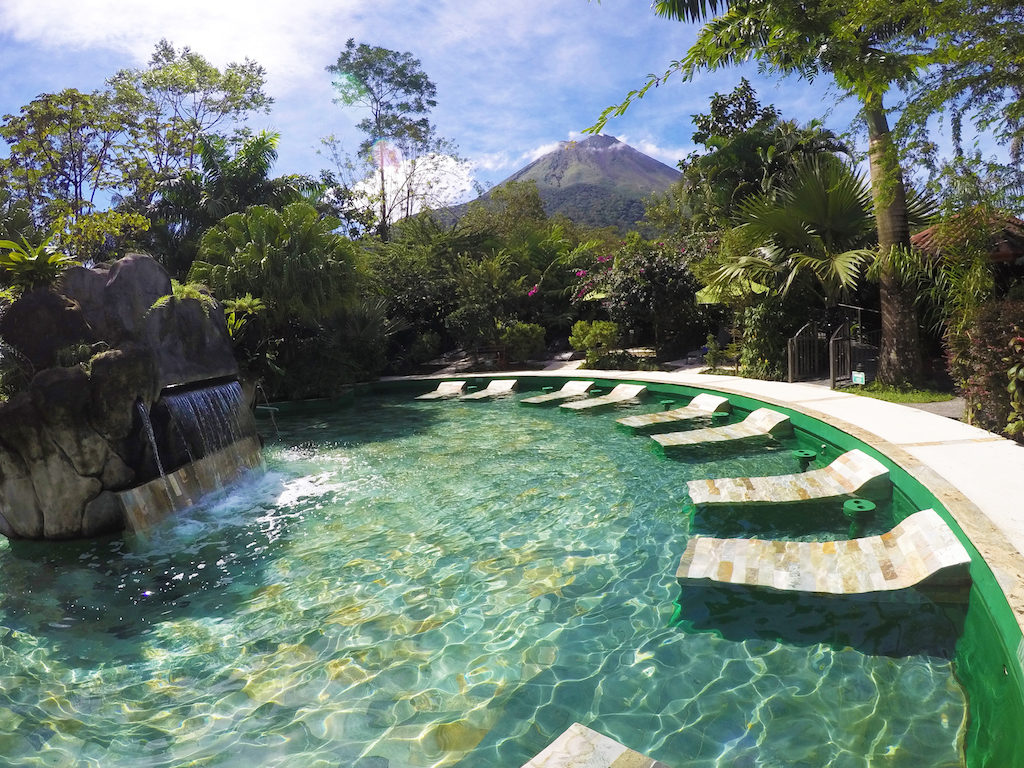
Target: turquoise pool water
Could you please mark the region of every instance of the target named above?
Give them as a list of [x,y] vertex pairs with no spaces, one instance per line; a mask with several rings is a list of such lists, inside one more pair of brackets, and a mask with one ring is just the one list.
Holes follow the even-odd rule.
[[[364,398],[353,409],[279,417],[280,437],[268,436],[268,473],[166,524],[145,540],[119,539],[67,545],[0,544],[0,754],[11,766],[343,766],[397,768],[408,766],[518,767],[576,720],[676,768],[724,766],[960,766],[966,702],[950,663],[960,618],[923,600],[897,605],[824,603],[732,590],[681,590],[672,575],[688,534],[686,478],[797,471],[788,446],[681,461],[657,456],[647,440],[612,429],[614,414],[588,415],[519,407],[516,403],[432,403]],[[822,530],[799,535],[826,536],[836,517],[821,509]]]

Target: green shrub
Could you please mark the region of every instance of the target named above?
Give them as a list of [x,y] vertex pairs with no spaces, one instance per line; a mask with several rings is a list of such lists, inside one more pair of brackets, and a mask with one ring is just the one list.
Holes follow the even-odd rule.
[[740,374],[747,377],[770,380],[782,380],[787,372],[787,340],[806,320],[807,314],[806,307],[793,300],[784,300],[780,297],[769,297],[757,305],[745,309],[742,318],[742,337],[740,345]]
[[507,325],[499,323],[500,344],[505,347],[507,357],[509,362],[522,362],[537,357],[543,353],[545,348],[545,330],[541,325],[516,321]]
[[987,430],[999,433],[1011,426],[1011,433],[1017,440],[1022,438],[1014,424],[1011,394],[1008,390],[1009,373],[1020,360],[1014,351],[1014,340],[1024,328],[1024,301],[1003,300],[988,302],[979,308],[974,318],[961,333],[951,334],[947,337],[949,367],[950,373],[966,401],[965,413],[969,422]]
[[708,333],[706,340],[704,359],[705,364],[711,369],[717,369],[722,366],[726,358],[726,354],[720,347],[714,334]]
[[616,323],[607,321],[579,321],[574,324],[570,338],[570,345],[577,351],[589,352],[593,350],[606,351],[618,345],[619,341],[619,328]]
[[431,331],[425,331],[417,336],[409,347],[408,356],[409,361],[415,365],[427,362],[435,357],[439,354],[441,347],[441,338],[438,333]]

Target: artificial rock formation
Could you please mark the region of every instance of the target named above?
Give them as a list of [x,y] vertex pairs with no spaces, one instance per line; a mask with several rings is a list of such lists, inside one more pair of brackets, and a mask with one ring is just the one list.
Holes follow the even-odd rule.
[[[148,256],[130,255],[109,267],[73,268],[64,274],[58,289],[29,291],[0,315],[0,334],[7,354],[16,354],[34,373],[27,388],[0,406],[0,533],[11,538],[56,539],[88,537],[123,528],[123,514],[114,493],[153,478],[156,464],[143,429],[138,402],[149,412],[165,387],[209,379],[238,377],[238,370],[220,308],[205,308],[196,300],[157,301],[171,293],[171,281],[161,266]],[[87,360],[69,366],[76,356]]]

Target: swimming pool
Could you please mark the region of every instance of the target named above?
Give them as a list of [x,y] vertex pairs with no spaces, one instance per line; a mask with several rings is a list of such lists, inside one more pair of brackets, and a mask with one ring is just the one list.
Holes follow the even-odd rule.
[[[766,601],[719,590],[683,601],[673,573],[689,532],[684,480],[694,477],[797,472],[792,443],[684,460],[656,456],[644,440],[612,429],[613,416],[520,408],[513,399],[489,403],[421,403],[398,397],[362,397],[358,408],[304,408],[282,413],[267,446],[268,473],[165,524],[149,537],[64,545],[0,544],[0,751],[15,765],[184,765],[519,766],[576,720],[672,766],[962,765],[968,707],[952,664],[964,617],[923,600],[910,606],[823,605],[801,599]],[[908,512],[911,502],[897,495],[890,517]],[[800,536],[845,535],[829,525]],[[676,604],[692,606],[681,618]]]

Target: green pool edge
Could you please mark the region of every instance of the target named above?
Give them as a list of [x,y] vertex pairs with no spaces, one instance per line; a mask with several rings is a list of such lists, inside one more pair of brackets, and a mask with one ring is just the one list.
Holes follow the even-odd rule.
[[[825,420],[788,406],[721,389],[645,380],[641,377],[604,379],[594,375],[536,374],[522,379],[519,391],[539,391],[546,386],[557,386],[569,380],[592,380],[603,386],[625,383],[646,385],[649,398],[666,395],[692,397],[703,392],[727,396],[734,408],[749,411],[768,406],[789,416],[799,440],[827,446],[832,456],[858,447],[888,467],[894,485],[919,509],[934,508],[949,525],[971,556],[972,589],[963,633],[957,643],[953,671],[967,693],[968,713],[964,750],[967,768],[1024,768],[1024,683],[1024,633],[990,566],[953,515],[926,484],[885,452],[888,448],[880,438],[864,440]],[[333,399],[274,404],[293,414],[354,404],[358,396],[370,394],[423,393],[439,381],[467,379],[484,383],[493,378],[509,378],[509,372],[501,375],[481,374],[403,378],[359,384]],[[894,445],[888,452],[899,453]]]

